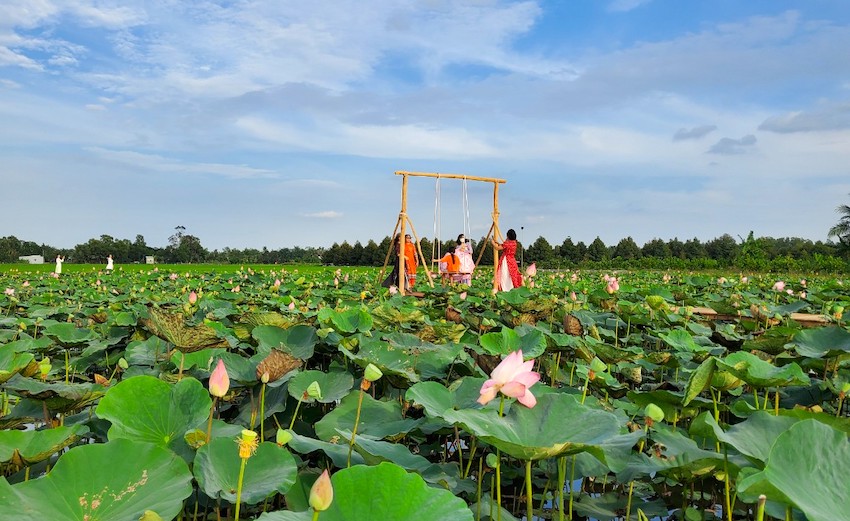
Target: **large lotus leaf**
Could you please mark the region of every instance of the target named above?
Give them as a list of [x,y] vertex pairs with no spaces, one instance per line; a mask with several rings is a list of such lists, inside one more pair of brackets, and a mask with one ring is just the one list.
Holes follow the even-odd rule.
[[39,352],[47,350],[56,343],[49,337],[45,336],[41,336],[38,338],[33,338],[26,336],[5,344],[2,348],[21,353],[26,352]]
[[[436,484],[449,489],[453,489],[459,477],[459,470],[455,465],[453,475],[449,475],[443,467],[430,461],[422,456],[414,454],[404,445],[399,443],[392,443],[374,439],[364,436],[356,436],[355,441],[355,448],[364,458],[367,464],[374,465],[386,461],[396,464],[407,470],[418,474],[429,483]],[[350,439],[351,433],[347,431],[339,431],[340,436],[344,439]]]
[[402,301],[392,299],[375,307],[371,310],[371,314],[374,320],[374,327],[378,329],[387,329],[392,330],[400,328],[408,329],[414,324],[420,324],[425,322],[425,315],[422,310],[411,305],[407,305]]
[[712,379],[716,369],[717,362],[714,357],[709,357],[698,366],[691,374],[686,385],[684,396],[682,401],[683,405],[687,405],[706,389],[711,385]]
[[48,383],[24,377],[17,373],[5,383],[7,390],[22,397],[44,402],[50,411],[64,412],[81,408],[94,402],[104,395],[105,391],[104,387],[98,384],[84,383]]
[[229,348],[228,342],[224,339],[220,338],[214,329],[203,323],[191,326],[186,323],[183,313],[169,311],[154,307],[148,307],[149,318],[141,320],[142,325],[155,335],[170,342],[179,350],[186,353],[205,349],[219,347]]
[[102,398],[97,408],[98,416],[111,422],[108,434],[110,440],[121,438],[148,442],[165,447],[173,447],[178,443],[183,443],[186,431],[203,425],[208,418],[211,406],[211,400],[208,392],[199,381],[192,378],[185,378],[173,385],[151,376],[136,376],[120,382]]
[[228,376],[231,382],[257,382],[256,367],[258,362],[250,360],[237,353],[216,348],[214,349],[205,349],[184,354],[180,352],[173,353],[170,361],[178,367],[183,364],[184,372],[195,366],[200,370],[211,374],[218,359],[222,359],[225,364]]
[[780,367],[775,366],[751,353],[742,351],[738,351],[722,359],[717,360],[717,368],[725,370],[754,387],[761,388],[794,385],[800,386],[810,384],[810,378],[804,374],[800,366],[793,362]]
[[[518,333],[512,329],[504,326],[499,332],[492,332],[481,335],[479,342],[481,346],[488,354],[495,355],[506,355],[511,353],[520,349],[521,343],[521,339]],[[523,353],[525,356],[530,358],[532,356]]]
[[[307,370],[297,374],[289,381],[288,390],[290,395],[297,400],[301,398],[304,403],[313,403],[317,401],[321,403],[332,403],[341,399],[350,392],[354,384],[354,378],[350,373],[341,371],[333,371],[329,373],[315,370]],[[313,382],[317,382],[321,390],[321,398],[315,399],[310,397],[304,398],[303,397],[308,388]]]
[[428,416],[442,418],[446,410],[455,410],[477,408],[481,406],[476,402],[480,396],[480,390],[485,380],[482,378],[466,377],[455,381],[448,389],[440,383],[431,381],[417,383],[406,391],[405,398],[424,408]]
[[409,382],[417,382],[423,379],[445,377],[448,369],[456,359],[463,351],[463,345],[459,344],[436,345],[423,341],[414,335],[403,333],[386,336],[388,341],[383,341],[377,338],[360,337],[360,347],[357,353],[353,353],[347,350],[342,351],[345,355],[363,367],[371,363],[377,366],[384,374],[404,377]]
[[75,346],[99,339],[100,337],[96,332],[90,329],[78,328],[72,323],[63,322],[52,325],[44,329],[44,334],[48,335],[64,346]]
[[705,424],[712,429],[715,438],[733,447],[743,454],[763,462],[767,460],[771,446],[777,437],[784,432],[799,420],[790,417],[776,416],[765,411],[758,411],[742,422],[734,425],[724,432],[714,419],[713,415],[707,413],[700,418]]
[[832,357],[850,352],[850,332],[841,327],[833,326],[820,328],[801,330],[794,337],[792,343],[799,354],[805,357],[814,358]]
[[[701,449],[694,440],[673,429],[666,426],[662,426],[651,433],[651,438],[655,451],[649,456],[645,454],[639,454],[630,461],[627,469],[618,475],[618,479],[624,481],[630,481],[640,476],[647,476],[659,473],[683,480],[690,480],[699,476],[703,476],[724,465],[724,454]],[[729,457],[730,464],[736,468],[746,465],[746,461]]]
[[500,417],[497,410],[491,408],[476,410],[447,410],[443,418],[450,422],[461,424],[470,432],[513,457],[524,460],[536,460],[588,451],[605,463],[606,455],[600,444],[620,435],[620,422],[617,416],[606,411],[581,404],[573,395],[549,393],[539,397],[533,409],[515,404],[505,416]]
[[675,329],[667,333],[660,333],[659,336],[664,342],[677,351],[685,353],[694,353],[694,354],[710,352],[714,348],[710,346],[704,346],[697,343],[689,332],[683,329]]
[[697,397],[689,401],[688,406],[682,406],[684,394],[665,390],[646,391],[648,392],[630,391],[627,394],[628,400],[642,409],[650,404],[654,404],[662,409],[665,415],[665,421],[673,422],[678,418],[686,418],[694,416],[701,410],[712,407],[712,401],[702,398]]
[[[295,482],[297,471],[297,466],[294,458],[286,449],[268,441],[259,444],[256,453],[248,459],[245,468],[242,487],[242,502],[248,504],[256,504],[275,492],[286,493]],[[218,438],[198,449],[193,469],[194,474],[201,489],[210,498],[220,498],[232,503],[236,502],[236,494],[241,461],[239,457],[239,448],[232,438]]]
[[[416,427],[422,420],[403,417],[401,406],[398,401],[379,401],[364,393],[357,434],[365,434],[379,439],[400,434],[406,434]],[[360,391],[356,390],[351,392],[341,400],[340,404],[315,424],[315,430],[318,437],[326,442],[339,438],[337,430],[353,431]]]
[[34,357],[33,353],[23,352],[18,352],[6,345],[0,346],[0,385],[23,370],[33,361]]
[[125,351],[125,360],[131,365],[154,366],[159,358],[170,350],[169,344],[164,340],[156,336],[153,336],[143,341],[134,340],[129,343]]
[[330,322],[334,329],[342,333],[356,333],[354,332],[367,333],[373,328],[373,320],[367,309],[359,307],[347,309],[340,311],[325,307],[319,311],[319,320],[323,323]]
[[164,519],[174,519],[183,507],[183,502],[192,492],[192,476],[185,462],[173,453],[155,445],[127,440],[115,440],[108,443],[77,446],[63,455],[51,472],[43,477],[17,484],[13,487],[15,494],[0,512],[0,521],[31,519],[58,521],[136,521],[148,510],[155,512]]
[[11,463],[18,466],[29,465],[46,459],[55,453],[70,445],[79,439],[81,435],[88,432],[88,427],[81,425],[75,425],[71,427],[61,426],[55,428],[36,431],[5,430],[0,432],[0,462]]
[[266,512],[260,515],[257,521],[310,521],[313,519],[313,515],[312,511],[303,511],[299,512],[293,511],[278,511],[276,512]]
[[[797,423],[777,437],[770,451],[765,468],[762,472],[748,477],[753,483],[763,479],[783,494],[812,521],[833,521],[846,518],[850,501],[850,480],[846,479],[847,470],[850,466],[850,443],[846,434],[814,420],[805,420]],[[741,483],[744,489],[747,483]]]
[[251,337],[252,330],[258,326],[276,326],[284,329],[288,329],[298,323],[298,318],[290,316],[286,316],[278,312],[272,311],[253,311],[241,315],[236,319],[233,327],[233,331],[240,340],[246,340]]
[[271,325],[256,326],[252,331],[253,338],[257,340],[260,351],[268,352],[272,349],[278,349],[306,361],[313,356],[315,346],[319,339],[316,329],[310,326],[298,325],[285,329]]
[[340,471],[334,474],[331,479],[334,491],[334,499],[329,509],[321,513],[321,521],[358,521],[383,519],[389,520],[446,521],[472,521],[473,515],[463,500],[446,490],[430,487],[420,476],[407,472],[399,466],[387,462],[374,466],[357,465]]
[[[331,459],[336,467],[341,468],[347,467],[348,461],[348,453],[349,447],[348,443],[334,443],[322,441],[292,433],[293,438],[287,445],[299,454],[308,454],[320,450]],[[365,464],[365,459],[357,452],[353,452],[351,456],[351,465]]]

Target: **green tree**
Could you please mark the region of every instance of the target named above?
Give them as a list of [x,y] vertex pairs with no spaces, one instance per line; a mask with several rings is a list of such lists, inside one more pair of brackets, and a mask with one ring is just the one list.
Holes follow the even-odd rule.
[[[705,248],[706,252],[709,257],[718,261],[723,265],[731,265],[737,254],[739,249],[737,242],[730,234],[724,234],[706,243]],[[752,231],[749,235],[752,236]]]
[[527,248],[527,250],[520,255],[518,251],[518,257],[522,258],[527,265],[533,262],[537,263],[542,267],[550,266],[554,263],[555,257],[555,253],[551,245],[545,238],[541,236],[536,239],[532,245]]
[[598,262],[608,259],[609,255],[608,249],[600,237],[597,236],[594,240],[588,247],[587,256],[589,260]]
[[614,248],[613,256],[616,258],[618,257],[625,260],[637,259],[641,257],[641,250],[637,245],[631,236],[629,236],[621,240]]
[[850,251],[850,205],[843,204],[836,207],[836,211],[840,216],[839,220],[835,225],[831,227],[828,233],[828,237],[832,238],[833,237],[837,238],[839,243],[844,251],[846,252]]
[[671,258],[671,247],[660,238],[655,238],[643,245],[641,252],[643,257],[650,257],[660,259]]

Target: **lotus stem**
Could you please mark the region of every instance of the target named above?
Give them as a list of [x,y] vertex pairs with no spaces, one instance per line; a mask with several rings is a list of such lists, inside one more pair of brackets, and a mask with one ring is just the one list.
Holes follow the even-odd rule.
[[[836,413],[836,418],[840,417],[842,411],[843,403],[845,396],[845,392],[844,394],[843,392],[839,394],[839,399],[837,408]],[[777,416],[778,414],[778,409],[777,411]],[[777,402],[778,404],[778,400],[777,398]]]
[[568,511],[568,516],[571,521],[573,517],[574,491],[575,472],[576,460],[577,456],[573,455],[571,462],[571,466],[569,482],[570,490],[569,496]]
[[472,441],[471,446],[470,453],[465,471],[462,474],[462,479],[466,479],[469,475],[471,468],[472,462],[474,458],[477,447],[477,438],[472,437]]
[[477,490],[476,521],[480,521],[481,515],[481,497],[483,478],[483,468],[484,458],[479,458],[478,473],[477,486]]
[[65,357],[65,383],[68,384],[69,382],[69,371],[70,369],[69,364],[70,360],[69,349],[65,349],[64,353]]
[[[495,471],[496,477],[496,490],[497,514],[497,521],[501,521],[501,507],[502,503],[501,494],[501,474],[500,470],[501,464],[501,456],[500,451],[498,448],[496,452],[497,460]],[[492,510],[490,516],[492,519]]]
[[260,439],[261,441],[265,440],[264,431],[264,423],[265,415],[264,417],[265,405],[265,395],[266,385],[264,382],[261,387],[260,400]]
[[533,521],[533,504],[532,483],[531,460],[527,460],[525,466],[525,479],[527,502],[527,521]]
[[347,468],[350,468],[351,464],[351,458],[355,441],[356,434],[360,418],[363,399],[365,392],[370,387],[370,382],[364,378],[361,383],[355,420],[349,444],[349,448],[347,460]]
[[728,468],[728,450],[724,446],[724,483],[725,505],[726,515],[727,521],[732,521],[732,507],[730,485],[730,478]]
[[[630,483],[627,504],[626,515],[625,520],[627,521],[630,519],[630,515],[632,502],[634,486],[634,479]],[[644,428],[644,435],[639,444],[638,454],[643,452],[648,434],[649,428],[649,423],[645,423]]]
[[758,389],[754,387],[753,391],[754,401],[756,410],[761,409],[758,396]]
[[564,521],[564,493],[566,477],[566,456],[561,456],[558,460],[558,482],[559,486],[558,499],[559,521]]
[[304,399],[306,392],[301,394],[301,396],[298,401],[289,426],[289,430],[292,430],[301,404],[303,399]]
[[763,521],[764,517],[764,513],[766,500],[766,496],[762,494],[759,496],[756,517],[756,521]]
[[210,415],[209,415],[207,428],[206,439],[206,444],[209,444],[211,439],[211,433],[212,427],[213,417],[217,402],[218,397],[214,396],[210,411]]
[[240,515],[241,497],[243,485],[244,472],[245,470],[248,458],[242,458],[241,461],[239,474],[238,478],[237,487],[235,509],[235,521],[239,521]]
[[456,424],[454,428],[455,439],[454,444],[455,442],[456,449],[458,453],[459,461],[459,469],[464,469],[463,460],[463,453],[461,443],[459,436],[459,432]]
[[185,359],[185,355],[186,354],[181,351],[181,358],[178,373],[177,379],[178,381],[182,380]]
[[319,517],[320,512],[314,510],[312,517],[312,521],[317,521]]

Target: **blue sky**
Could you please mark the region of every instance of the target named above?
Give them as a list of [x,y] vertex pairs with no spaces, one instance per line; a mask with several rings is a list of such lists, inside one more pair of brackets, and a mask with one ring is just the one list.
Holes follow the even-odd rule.
[[[178,224],[209,248],[328,246],[334,242],[378,240],[391,233],[400,209],[400,170],[451,173],[507,179],[499,189],[500,229],[515,228],[527,244],[540,236],[557,245],[567,237],[588,243],[598,236],[610,245],[629,235],[640,244],[657,237],[708,240],[723,234],[824,239],[837,218],[835,207],[850,200],[850,3],[844,0],[570,0],[548,1],[451,0],[213,1],[6,0],[0,4],[0,167],[4,212],[0,233],[67,248],[102,234],[131,239],[141,233],[151,245],[162,246]],[[408,212],[419,235],[434,237],[435,181],[415,178],[410,184]],[[461,181],[440,183],[440,236],[447,240],[465,227]],[[471,236],[482,236],[490,225],[492,185],[469,182],[468,196]]]

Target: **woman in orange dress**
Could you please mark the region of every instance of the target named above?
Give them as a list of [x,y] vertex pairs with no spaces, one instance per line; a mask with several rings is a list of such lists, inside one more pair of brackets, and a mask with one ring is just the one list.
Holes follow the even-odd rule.
[[406,233],[405,238],[404,252],[405,256],[405,268],[408,288],[412,288],[415,284],[417,275],[418,261],[416,247],[412,240],[412,237]]
[[439,260],[439,270],[442,276],[443,281],[460,282],[460,259],[458,255],[456,255],[454,247],[450,247],[448,252]]
[[523,285],[522,279],[515,256],[517,248],[516,233],[512,228],[507,231],[507,238],[503,243],[499,244],[493,238],[491,241],[494,247],[501,252],[498,263],[496,273],[497,287],[498,291],[508,291],[512,289]]

